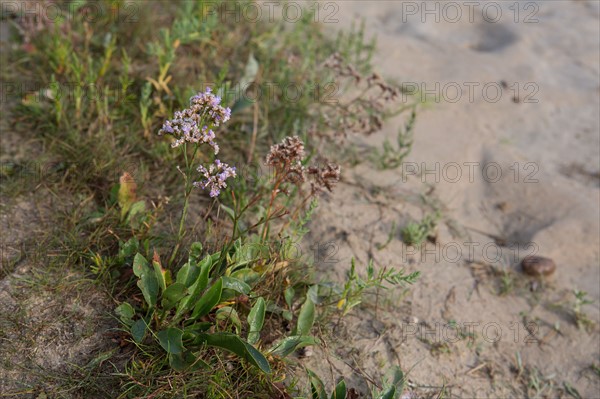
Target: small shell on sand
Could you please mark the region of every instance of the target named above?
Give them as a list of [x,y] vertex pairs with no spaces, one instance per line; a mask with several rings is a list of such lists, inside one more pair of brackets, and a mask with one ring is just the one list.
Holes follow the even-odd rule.
[[522,260],[521,265],[524,273],[535,277],[548,276],[554,273],[556,269],[556,265],[553,260],[545,257],[531,255],[527,256]]

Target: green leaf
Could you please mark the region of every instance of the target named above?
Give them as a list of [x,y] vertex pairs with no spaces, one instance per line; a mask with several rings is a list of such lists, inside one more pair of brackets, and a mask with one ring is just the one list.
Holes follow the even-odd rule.
[[563,385],[567,393],[571,396],[576,399],[582,399],[582,397],[578,391],[567,382],[563,382]]
[[137,286],[140,288],[147,303],[151,308],[156,306],[158,293],[159,291],[159,286],[157,281],[156,276],[148,271],[147,273],[143,273],[139,280],[138,279]]
[[192,318],[195,319],[204,316],[210,312],[220,301],[223,285],[222,278],[219,278],[213,286],[211,286],[199,300],[194,309],[192,314]]
[[293,319],[293,315],[292,311],[287,310],[283,310],[281,313],[282,317],[287,320],[291,322]]
[[307,373],[309,377],[311,388],[312,399],[327,399],[327,395],[325,389],[324,384],[320,378],[313,372],[307,368]]
[[291,309],[293,304],[293,300],[295,295],[295,289],[291,286],[289,286],[284,292],[284,294],[285,300],[289,308]]
[[235,214],[234,210],[222,204],[221,203],[220,208],[224,211],[225,211],[232,221],[235,221]]
[[139,249],[139,240],[135,237],[134,237],[125,242],[120,244],[119,255],[119,257],[124,258],[129,257],[135,254]]
[[126,218],[126,221],[132,225],[132,227],[133,227],[137,228],[139,225],[135,218],[137,216],[141,214],[142,215],[144,214],[146,210],[146,206],[145,201],[141,201],[135,202],[130,208]]
[[223,289],[230,289],[235,291],[241,294],[248,295],[251,290],[250,286],[244,282],[238,279],[232,277],[222,276],[223,282]]
[[242,281],[251,286],[255,284],[261,277],[261,275],[253,270],[248,268],[242,268],[231,273],[231,277],[235,278]]
[[270,366],[266,358],[256,349],[251,345],[243,340],[238,335],[227,333],[217,333],[215,334],[202,334],[199,338],[199,343],[204,343],[210,346],[220,348],[231,352],[239,356],[266,373],[270,373],[271,371]]
[[238,335],[242,327],[241,322],[239,316],[237,312],[234,308],[227,306],[217,309],[216,316],[217,320],[227,321],[227,320],[231,321],[236,328],[236,333],[237,331]]
[[212,261],[211,256],[207,256],[200,264],[200,272],[197,277],[194,283],[188,288],[189,295],[179,302],[176,314],[176,318],[180,316],[184,313],[192,308],[206,287],[208,283],[208,277],[210,270],[212,266]]
[[190,264],[192,260],[196,262],[197,262],[201,259],[203,248],[203,246],[201,242],[195,242],[191,244],[189,254],[189,258]]
[[345,381],[341,380],[336,386],[334,391],[331,396],[331,399],[346,399],[346,388]]
[[168,328],[157,333],[157,337],[161,346],[170,354],[177,354],[182,353],[184,349],[182,341],[183,331],[177,328]]
[[129,326],[131,326],[133,322],[132,319],[135,314],[135,310],[134,309],[129,303],[125,302],[124,302],[115,309],[115,313],[119,316],[120,320],[125,324]]
[[147,325],[144,319],[139,319],[132,324],[131,329],[131,334],[136,343],[141,343],[145,335]]
[[156,304],[158,292],[158,283],[155,275],[151,272],[146,259],[139,253],[134,257],[133,268],[133,273],[139,278],[137,285],[142,292],[146,301],[150,307],[154,307]]
[[200,264],[200,272],[196,281],[201,292],[206,288],[208,284],[210,271],[214,262],[211,256],[206,256]]
[[154,272],[156,279],[161,290],[163,293],[166,289],[166,272],[162,267],[159,262],[153,260],[152,265],[153,263]]
[[296,331],[296,335],[308,335],[310,332],[314,323],[315,317],[315,306],[312,300],[307,296],[306,300],[302,307],[301,307],[298,319]]
[[138,277],[142,277],[142,274],[149,272],[149,266],[148,262],[144,257],[144,256],[139,253],[137,253],[134,258],[133,265],[133,270],[134,274]]
[[269,351],[271,354],[279,356],[283,358],[286,357],[297,349],[307,346],[312,345],[318,344],[319,342],[316,338],[308,336],[291,336],[283,339],[277,342]]
[[194,264],[188,262],[181,267],[177,274],[176,278],[176,282],[181,283],[187,287],[189,287],[194,283],[198,277],[200,273],[200,268]]
[[173,308],[187,293],[187,289],[184,283],[176,282],[171,285],[163,292],[162,299],[162,306],[167,310]]
[[395,386],[391,386],[379,396],[378,397],[377,399],[394,399],[396,392],[396,390]]
[[399,366],[394,366],[390,372],[389,373],[391,376],[392,385],[396,387],[397,392],[401,392],[404,390],[404,386],[406,382],[406,379],[404,373]]
[[263,326],[265,317],[266,309],[265,301],[263,297],[259,297],[251,310],[248,315],[249,330],[247,339],[250,344],[254,345],[259,340],[260,336],[260,332]]
[[187,327],[185,327],[184,332],[186,333],[190,333],[196,335],[199,333],[207,331],[209,328],[213,326],[213,323],[209,322],[199,322]]

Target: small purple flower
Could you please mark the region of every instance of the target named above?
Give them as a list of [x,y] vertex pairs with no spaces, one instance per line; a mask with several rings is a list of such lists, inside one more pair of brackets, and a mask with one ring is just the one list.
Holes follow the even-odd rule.
[[220,194],[221,190],[227,187],[226,180],[231,177],[236,178],[236,171],[235,167],[231,167],[227,164],[222,162],[218,159],[216,159],[213,164],[210,165],[208,169],[201,165],[196,169],[205,178],[198,182],[193,183],[194,186],[202,189],[209,189],[210,191],[209,195],[214,198]]
[[231,113],[231,109],[220,106],[221,98],[213,94],[210,88],[207,88],[205,92],[197,94],[190,99],[190,107],[183,110],[175,112],[173,119],[166,121],[158,133],[159,135],[166,134],[170,134],[176,138],[171,147],[177,147],[186,142],[201,144],[205,143],[210,145],[213,149],[215,155],[219,152],[219,148],[215,141],[215,132],[208,127],[212,126],[217,127],[222,123],[226,122],[230,119]]

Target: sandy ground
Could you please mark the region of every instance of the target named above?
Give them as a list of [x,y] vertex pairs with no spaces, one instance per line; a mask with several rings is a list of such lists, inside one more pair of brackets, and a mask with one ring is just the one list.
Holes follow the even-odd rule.
[[[422,272],[421,280],[407,291],[400,289],[390,292],[376,313],[370,305],[351,313],[336,330],[337,341],[329,349],[326,363],[317,355],[307,358],[307,366],[335,376],[341,371],[358,390],[366,390],[365,380],[358,374],[378,376],[397,363],[408,375],[409,383],[404,398],[437,395],[443,389],[448,398],[567,397],[565,383],[585,398],[600,398],[600,377],[589,368],[600,363],[600,221],[600,138],[599,134],[600,82],[600,1],[571,0],[538,2],[490,2],[502,7],[502,17],[494,6],[473,5],[473,13],[460,1],[462,17],[443,3],[427,2],[432,14],[423,15],[424,2],[378,1],[340,1],[327,10],[331,30],[347,28],[360,17],[366,18],[367,35],[379,38],[374,64],[384,77],[429,91],[430,104],[419,113],[413,150],[401,169],[381,171],[368,162],[344,170],[344,179],[328,202],[324,200],[312,225],[311,242],[335,243],[336,252],[318,265],[327,276],[342,280],[353,256],[363,265],[372,257],[378,266],[392,265]],[[86,321],[105,310],[73,296],[65,299],[63,318],[30,336],[32,343],[48,334],[51,352],[26,353],[22,361],[58,370],[83,352],[87,363],[100,349],[86,343],[95,337]],[[399,228],[431,211],[433,205],[439,208],[444,216],[437,229],[437,244],[429,243],[419,252],[405,246],[397,230],[384,250],[376,246],[386,242],[395,223]],[[25,299],[26,286],[18,283],[32,270],[23,264],[0,283],[5,316],[11,313],[34,317],[46,292]],[[538,282],[522,274],[518,265],[523,256],[534,253],[554,259],[558,269],[552,277]],[[587,331],[576,326],[573,315],[574,289],[585,290],[593,303],[582,308],[594,325]],[[393,140],[402,118],[387,124],[382,134],[354,140],[378,147],[386,137]],[[85,321],[80,328],[59,325],[74,315]],[[3,316],[4,330],[12,334],[22,327]],[[514,288],[500,296],[503,274]],[[60,351],[60,347],[74,336],[79,346]],[[70,331],[70,337],[55,337],[47,331]],[[34,202],[14,205],[27,214]],[[8,381],[14,377],[8,369],[0,378]],[[3,229],[13,229],[3,217]],[[421,199],[426,192],[429,204]]]
[[[364,16],[368,36],[376,35],[379,43],[373,64],[383,76],[428,92],[429,105],[418,115],[414,148],[401,169],[381,172],[365,164],[344,172],[345,184],[341,184],[313,224],[313,240],[329,240],[333,230],[337,238],[337,263],[320,265],[332,275],[342,278],[353,255],[364,264],[371,255],[379,265],[395,265],[422,272],[422,278],[402,300],[399,290],[392,294],[397,303],[378,315],[381,322],[368,321],[365,311],[347,321],[348,337],[360,348],[358,352],[339,351],[338,357],[375,373],[398,363],[407,371],[414,395],[426,395],[428,386],[445,386],[450,397],[522,397],[540,392],[527,388],[538,371],[549,398],[566,394],[564,384],[572,385],[584,398],[600,398],[600,378],[589,369],[600,361],[600,267],[599,258],[600,78],[600,1],[495,2],[487,8],[475,1],[472,11],[460,1],[462,17],[443,2],[340,1],[335,28],[346,28]],[[401,227],[411,219],[421,219],[427,208],[417,200],[425,192],[437,200],[444,218],[437,231],[437,244],[428,243],[419,254],[404,245],[398,232],[384,250],[376,250],[376,244],[385,242],[394,222]],[[524,256],[535,253],[555,260],[558,271],[550,278],[538,283],[522,273],[518,264]],[[583,308],[595,325],[587,332],[576,327],[573,318],[574,289],[584,290],[594,303]],[[361,140],[376,146],[386,137],[393,141],[402,119],[387,125],[383,134]],[[498,295],[504,270],[516,287],[504,295]],[[526,371],[519,372],[517,352]]]

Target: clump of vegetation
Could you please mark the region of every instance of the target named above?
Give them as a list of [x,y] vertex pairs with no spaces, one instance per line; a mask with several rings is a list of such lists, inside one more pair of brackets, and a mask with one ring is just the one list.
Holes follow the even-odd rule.
[[[73,201],[67,223],[55,225],[53,232],[64,268],[85,269],[113,300],[123,330],[118,333],[122,360],[103,382],[110,397],[269,397],[301,391],[286,372],[286,359],[299,348],[321,342],[312,334],[315,323],[328,324],[331,313],[345,315],[360,303],[365,290],[413,283],[419,275],[388,267],[376,271],[370,262],[366,268],[367,279],[360,278],[353,261],[348,281],[340,286],[315,280],[310,260],[293,251],[307,231],[320,197],[335,189],[342,168],[323,155],[344,141],[348,133],[371,134],[380,129],[385,118],[406,109],[395,105],[399,91],[370,70],[373,43],[365,42],[362,27],[330,40],[309,10],[292,27],[282,21],[240,22],[219,13],[208,13],[204,1],[135,3],[135,21],[116,17],[128,4],[117,1],[56,5],[65,9],[63,18],[36,24],[26,16],[16,20],[17,35],[3,79],[35,83],[31,89],[11,97],[11,118],[16,130],[41,144],[45,150],[38,160],[59,166],[52,169],[55,178],[34,183]],[[3,170],[3,187],[16,187],[21,177]],[[92,6],[107,10],[91,22],[85,16]],[[294,85],[300,94],[290,99],[284,88]],[[274,89],[269,95],[258,93],[267,84]],[[352,90],[357,82],[365,86],[357,93]],[[87,395],[80,383],[75,390]],[[67,380],[61,392],[71,389]]]
[[396,142],[395,146],[387,139],[383,142],[382,150],[375,153],[374,159],[377,166],[381,169],[394,169],[399,168],[412,150],[413,142],[413,136],[416,118],[416,109],[413,108],[410,116],[404,128],[399,128],[396,138]]
[[573,315],[578,328],[587,330],[593,328],[594,323],[587,315],[583,310],[583,306],[594,303],[587,298],[587,292],[578,290],[572,290],[575,297],[575,301],[572,306]]
[[439,212],[427,215],[419,222],[411,222],[401,229],[401,235],[404,242],[408,245],[420,246],[422,243],[432,235],[440,218]]

